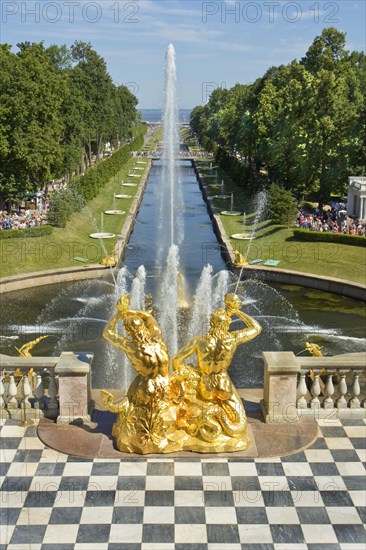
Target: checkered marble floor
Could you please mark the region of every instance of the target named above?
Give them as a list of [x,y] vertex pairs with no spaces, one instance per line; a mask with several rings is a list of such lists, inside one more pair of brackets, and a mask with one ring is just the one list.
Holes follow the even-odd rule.
[[312,447],[289,457],[269,459],[203,458],[174,459],[170,458],[125,460],[80,459],[64,455],[48,448],[37,438],[35,426],[24,428],[9,420],[3,421],[1,431],[1,550],[39,549],[44,550],[235,550],[244,548],[250,550],[353,550],[365,548],[366,540],[364,524],[366,516],[365,473],[365,439],[366,429],[364,420],[328,420],[319,420],[321,435]]

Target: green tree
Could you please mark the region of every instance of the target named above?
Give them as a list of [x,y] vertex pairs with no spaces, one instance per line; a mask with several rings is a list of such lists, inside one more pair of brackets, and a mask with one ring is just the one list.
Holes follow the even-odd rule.
[[276,184],[272,184],[269,189],[269,198],[267,204],[267,214],[269,218],[271,218],[273,223],[277,224],[290,226],[295,221],[297,210],[294,197],[291,191],[284,189],[283,187]]

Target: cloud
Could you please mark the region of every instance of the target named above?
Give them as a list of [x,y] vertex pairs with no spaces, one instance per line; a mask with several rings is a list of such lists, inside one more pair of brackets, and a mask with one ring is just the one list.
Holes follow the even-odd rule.
[[[137,0],[137,4],[139,8],[139,12],[142,16],[145,13],[160,15],[180,17],[197,17],[201,18],[202,14],[202,10],[192,9],[187,7],[187,2],[186,0],[183,2],[171,0],[160,2],[156,0]],[[199,2],[194,2],[199,5]],[[170,6],[173,4],[173,7]]]

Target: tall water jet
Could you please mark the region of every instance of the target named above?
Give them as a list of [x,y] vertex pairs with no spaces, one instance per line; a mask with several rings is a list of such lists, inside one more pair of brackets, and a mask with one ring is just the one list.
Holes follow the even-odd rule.
[[172,244],[169,251],[158,298],[157,308],[159,313],[158,318],[160,326],[171,356],[172,356],[178,351],[178,301],[179,291],[178,287],[179,283],[179,251],[177,246]]
[[131,304],[131,308],[135,310],[145,310],[145,293],[146,273],[145,268],[142,264],[138,269],[136,273],[136,277],[134,279],[132,283],[130,297]]
[[211,306],[213,311],[221,307],[224,307],[224,296],[228,293],[229,279],[229,272],[226,270],[221,270],[218,274],[214,276],[213,280],[215,283],[214,288],[212,294]]
[[183,220],[182,209],[183,203],[177,159],[179,154],[179,123],[177,101],[177,75],[175,57],[175,51],[173,45],[169,44],[166,54],[165,77],[165,105],[163,121],[164,139],[163,157],[164,161],[162,173],[162,180],[159,187],[160,197],[160,222],[158,239],[160,244],[160,253],[158,256],[158,263],[161,264],[163,258],[167,251],[168,247],[174,244],[179,245],[183,239]]
[[194,298],[194,302],[191,320],[189,325],[188,334],[188,338],[192,338],[194,336],[203,334],[208,330],[210,315],[212,311],[211,298],[212,300],[212,272],[213,268],[210,264],[203,268],[203,269],[197,288]]
[[[261,221],[266,206],[267,200],[267,191],[260,191],[255,198],[254,209],[256,213],[255,216],[252,230],[250,236],[248,240],[250,240],[248,248],[246,250],[246,257],[248,260],[250,251],[253,238],[255,238],[254,234],[256,233],[258,223]],[[238,289],[241,279],[243,271],[245,264],[243,264],[240,271],[235,288],[234,293],[236,293]],[[246,217],[244,212],[244,225],[246,222]],[[232,235],[232,238],[235,238],[235,235]],[[245,235],[243,233],[244,237],[245,239]]]

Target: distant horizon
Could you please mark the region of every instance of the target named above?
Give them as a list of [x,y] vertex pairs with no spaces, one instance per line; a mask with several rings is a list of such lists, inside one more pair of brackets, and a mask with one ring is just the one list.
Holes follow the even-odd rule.
[[[151,107],[149,108],[142,108],[138,109],[140,112],[144,121],[150,123],[157,123],[161,122],[163,118],[163,114],[164,110],[161,108],[155,108]],[[189,123],[189,116],[193,109],[187,108],[179,108],[178,113],[179,123]]]
[[[163,108],[161,107],[137,107],[137,110],[141,111],[146,110],[152,110],[163,111]],[[196,107],[179,107],[178,111],[190,111],[194,109]]]

